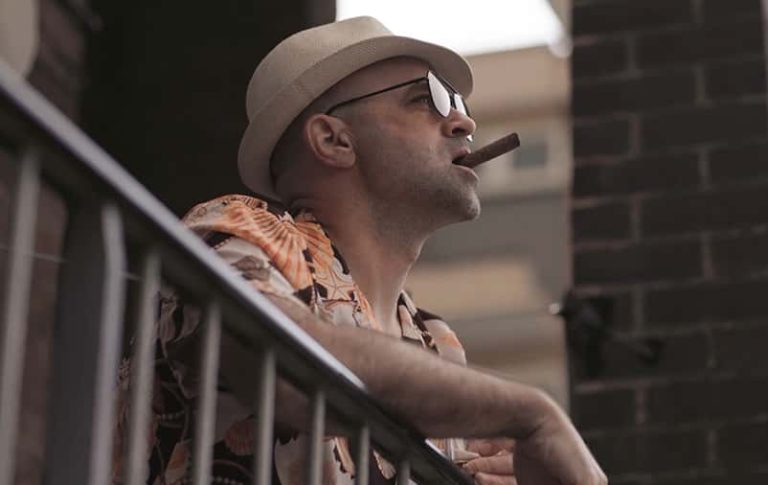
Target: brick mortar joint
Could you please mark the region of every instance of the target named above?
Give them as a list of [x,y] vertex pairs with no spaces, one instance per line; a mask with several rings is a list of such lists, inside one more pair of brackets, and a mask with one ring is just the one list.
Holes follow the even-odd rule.
[[667,74],[693,68],[700,65],[705,69],[713,69],[735,64],[753,62],[766,59],[763,53],[757,53],[749,52],[745,54],[730,56],[726,58],[720,58],[693,60],[680,63],[667,64],[656,66],[648,66],[640,67],[635,71],[630,72],[628,69],[609,73],[574,76],[572,80],[574,85],[583,86],[587,86],[591,84],[597,84],[614,81],[625,81]]
[[[733,141],[729,140],[710,142],[703,142],[680,145],[674,145],[651,150],[644,150],[640,157],[647,158],[669,156],[679,156],[689,154],[701,149],[704,149],[712,151],[748,147],[755,145],[762,145],[768,143],[768,135],[761,134]],[[626,153],[620,154],[583,156],[574,158],[574,167],[583,166],[587,166],[605,163],[609,160],[615,160],[615,163],[620,164],[625,161],[630,161],[637,158]]]
[[711,431],[715,433],[732,426],[742,426],[755,425],[760,426],[768,424],[768,413],[744,418],[723,418],[715,420],[704,420],[675,423],[649,423],[641,427],[626,426],[609,428],[581,430],[582,436],[587,439],[634,436],[645,438],[652,438],[660,436],[701,432],[705,440]]
[[624,390],[673,388],[679,385],[698,384],[726,384],[729,382],[749,380],[763,380],[768,379],[768,373],[759,373],[745,377],[743,373],[735,371],[725,372],[715,372],[711,370],[701,370],[694,373],[683,373],[669,374],[662,376],[630,376],[596,380],[575,380],[573,387],[573,395],[577,397],[581,395],[586,395]]
[[[640,110],[626,109],[573,117],[574,128],[586,128],[612,122],[626,121],[632,130],[632,123],[643,123],[651,119],[677,115],[699,110],[716,110],[726,108],[766,105],[768,100],[766,92],[750,93],[726,98],[708,99],[701,101],[695,100],[687,103],[675,104]],[[683,145],[673,145],[664,148],[693,146],[704,144],[702,141]],[[641,145],[637,154],[632,152],[632,146],[630,142],[630,152],[623,154],[627,156],[634,156],[644,151]]]
[[736,371],[724,372],[709,371],[693,375],[682,375],[665,378],[657,378],[659,377],[640,379],[640,378],[625,382],[618,379],[607,381],[590,381],[578,382],[574,388],[574,394],[575,398],[592,396],[620,391],[633,391],[638,392],[661,391],[675,389],[682,385],[724,386],[737,382],[758,382],[768,381],[768,371],[746,376]]
[[[745,238],[751,238],[764,237],[768,232],[768,224],[756,224],[739,228],[729,228],[722,230],[695,231],[687,232],[648,236],[639,241],[634,241],[628,238],[591,240],[574,242],[572,246],[573,255],[598,251],[617,251],[638,246],[648,246],[670,244],[680,244],[688,242],[694,242],[700,239],[702,233],[706,232],[714,243],[735,241]],[[759,271],[743,275],[748,278],[760,277]],[[713,283],[718,279],[730,279],[734,276],[723,275],[717,278],[713,278]]]
[[645,248],[662,247],[668,245],[683,245],[693,243],[699,241],[699,234],[692,235],[684,235],[680,237],[675,237],[651,239],[649,238],[638,240],[627,239],[607,241],[596,241],[592,242],[578,243],[573,246],[573,250],[574,254],[587,254],[595,252],[606,252],[619,251],[637,248],[641,249]]
[[[684,480],[684,483],[695,483],[695,480],[726,479],[734,474],[733,469],[720,466],[715,467],[709,466],[699,466],[682,470],[654,471],[653,473],[647,472],[626,472],[618,474],[612,474],[610,483],[613,484],[617,482],[621,483],[625,480],[631,485],[653,485],[658,483],[663,483],[667,485],[671,485],[677,480]],[[763,467],[752,470],[759,473],[765,472],[768,467]],[[659,480],[666,480],[663,482],[659,482]]]
[[675,22],[654,26],[644,26],[632,28],[625,28],[596,32],[586,32],[573,36],[573,47],[588,46],[601,41],[619,41],[628,36],[641,36],[650,37],[660,35],[701,31],[712,29],[732,27],[756,22],[763,19],[760,13],[748,12],[733,15],[716,22],[711,20],[691,18],[690,20],[679,20]]
[[716,274],[712,246],[712,237],[710,233],[705,231],[701,235],[701,252],[702,276],[708,280],[716,280]]
[[734,58],[705,62],[693,62],[680,65],[663,66],[658,68],[644,68],[632,73],[626,70],[615,73],[593,76],[585,76],[573,79],[573,88],[586,88],[608,84],[614,84],[629,83],[667,76],[691,74],[698,70],[703,71],[705,79],[710,70],[725,69],[738,65],[764,62],[764,55],[749,55],[741,58]]
[[723,275],[714,279],[708,279],[703,276],[695,276],[671,278],[667,277],[642,281],[621,282],[611,281],[592,283],[582,282],[575,278],[573,288],[581,292],[591,292],[604,291],[608,289],[615,291],[620,290],[627,291],[633,288],[638,287],[647,291],[690,290],[708,289],[717,287],[756,283],[768,285],[768,273],[763,271],[754,273],[731,275]]

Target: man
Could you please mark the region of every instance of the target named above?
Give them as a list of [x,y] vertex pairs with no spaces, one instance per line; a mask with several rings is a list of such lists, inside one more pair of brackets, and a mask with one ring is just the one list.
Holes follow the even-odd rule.
[[[257,193],[283,205],[236,194],[195,206],[184,221],[251,283],[352,370],[383,405],[410,422],[451,455],[475,457],[466,464],[479,484],[514,483],[510,440],[470,442],[471,454],[455,438],[514,438],[516,478],[521,483],[606,484],[606,478],[563,412],[544,394],[529,387],[499,380],[464,368],[464,353],[453,332],[437,317],[417,308],[403,290],[410,267],[416,261],[426,238],[440,227],[478,217],[481,208],[476,192],[477,176],[472,170],[452,163],[469,153],[469,140],[476,127],[462,99],[472,88],[471,72],[464,58],[442,47],[394,36],[373,18],[356,18],[303,31],[284,40],[258,65],[248,89],[247,106],[250,122],[240,147],[239,166],[244,182]],[[164,295],[158,330],[159,358],[150,482],[181,483],[189,470],[190,421],[197,373],[194,358],[199,330],[198,314],[172,294]],[[248,403],[254,391],[251,356],[234,341],[225,339],[223,344],[213,480],[223,483],[247,483],[253,446]],[[273,469],[275,484],[304,484],[307,413],[306,400],[285,384],[278,385],[277,432]],[[345,437],[327,437],[324,484],[352,484],[355,471]],[[393,483],[393,467],[375,453],[371,460],[371,483]]]

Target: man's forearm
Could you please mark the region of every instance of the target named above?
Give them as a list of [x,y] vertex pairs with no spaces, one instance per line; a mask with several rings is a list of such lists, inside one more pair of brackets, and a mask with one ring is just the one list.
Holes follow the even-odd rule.
[[475,437],[498,436],[523,437],[529,435],[537,424],[547,403],[544,394],[530,387],[512,383],[447,362],[417,347],[403,343],[391,337],[355,328],[317,328],[305,327],[317,340],[365,382],[368,391],[386,407],[417,427],[424,435],[436,438],[447,437]]
[[551,413],[556,405],[543,393],[531,387],[502,380],[446,361],[422,349],[386,335],[359,328],[334,326],[321,321],[304,307],[293,309],[293,303],[276,300],[277,304],[303,328],[365,383],[368,391],[389,410],[416,426],[424,435],[432,437],[475,437],[502,436],[523,438],[532,433],[542,420]]
[[[277,306],[363,380],[369,392],[389,410],[414,425],[425,435],[431,437],[509,437],[517,440],[516,476],[520,485],[550,483],[572,485],[606,485],[606,477],[569,420],[556,404],[542,392],[531,387],[506,381],[447,362],[422,349],[385,335],[359,328],[335,326],[320,320],[305,307],[289,299],[271,297]],[[240,398],[248,403],[254,394],[253,373],[246,371],[253,368],[255,358],[225,334],[222,339],[222,373]],[[282,380],[278,384],[276,420],[299,430],[308,430],[308,409],[306,397]],[[333,434],[337,430],[331,421],[327,429]]]

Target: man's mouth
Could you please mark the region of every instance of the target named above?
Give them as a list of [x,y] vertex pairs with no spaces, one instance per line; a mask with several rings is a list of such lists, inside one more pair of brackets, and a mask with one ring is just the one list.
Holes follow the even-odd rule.
[[455,157],[454,157],[451,163],[455,165],[457,165],[466,166],[464,162],[465,158],[472,152],[468,148],[463,150]]
[[474,169],[462,163],[465,156],[455,158],[452,162],[452,166],[455,166],[459,172],[466,172],[472,176],[476,181],[479,180],[478,174],[476,173]]

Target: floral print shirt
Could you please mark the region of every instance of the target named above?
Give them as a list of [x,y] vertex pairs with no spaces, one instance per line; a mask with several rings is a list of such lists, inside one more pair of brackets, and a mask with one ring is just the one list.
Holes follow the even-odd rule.
[[[355,284],[343,259],[313,215],[306,211],[293,215],[256,198],[240,195],[229,195],[195,206],[182,221],[229,263],[259,292],[298,299],[320,318],[334,325],[350,325],[383,332],[365,296]],[[191,474],[192,425],[194,420],[197,386],[196,361],[200,315],[198,308],[186,304],[173,290],[162,289],[160,297],[150,438],[148,485],[188,484]],[[242,405],[221,381],[218,388],[212,483],[245,484],[252,482],[253,417],[248,406]],[[466,361],[463,349],[456,336],[440,318],[417,308],[404,292],[399,299],[398,314],[403,339],[435,352],[444,358],[463,365]],[[277,429],[273,458],[273,484],[302,485],[306,475],[306,435]],[[355,468],[347,438],[325,437],[324,485],[344,485],[354,483]],[[113,483],[121,483],[130,371],[130,361],[126,358],[121,365],[118,383],[118,413],[114,452]],[[394,483],[395,468],[374,451],[370,461],[370,483]],[[461,440],[433,440],[434,444],[451,456],[462,446]]]

